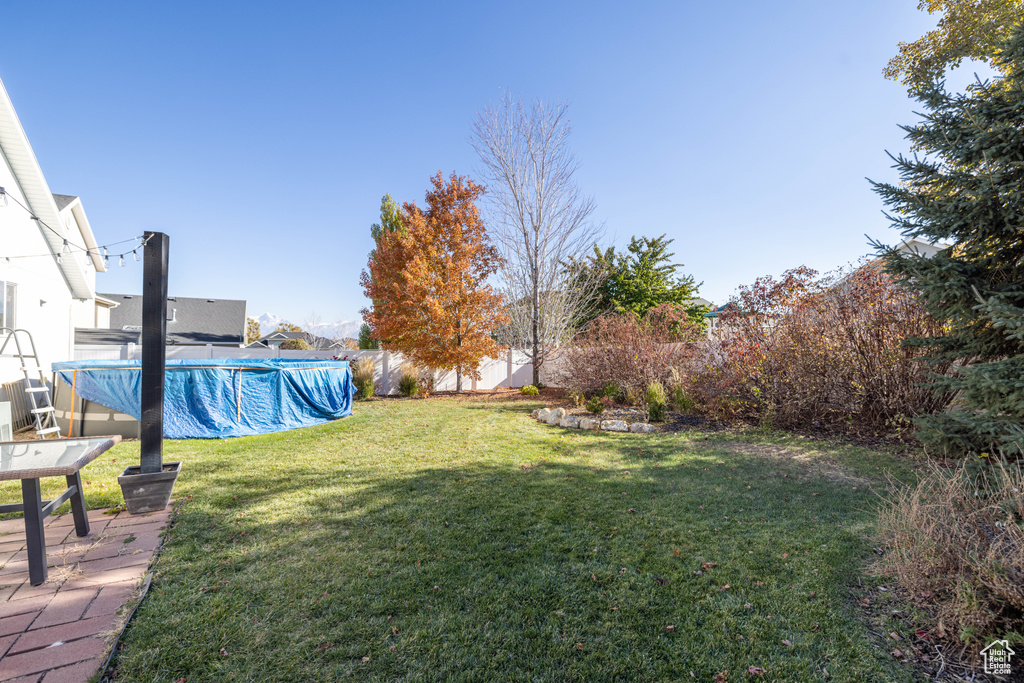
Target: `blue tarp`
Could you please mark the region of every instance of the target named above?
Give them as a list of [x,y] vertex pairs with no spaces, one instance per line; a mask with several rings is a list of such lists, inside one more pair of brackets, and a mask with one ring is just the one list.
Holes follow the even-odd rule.
[[[351,415],[354,390],[348,361],[293,360],[209,359],[187,360],[166,360],[164,438],[218,438],[268,433],[313,425]],[[141,360],[88,360],[52,364],[54,372],[82,398],[141,419]]]

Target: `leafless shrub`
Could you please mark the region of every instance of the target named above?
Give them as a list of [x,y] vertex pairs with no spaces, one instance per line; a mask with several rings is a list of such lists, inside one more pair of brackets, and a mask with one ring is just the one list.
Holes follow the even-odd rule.
[[742,290],[733,308],[722,315],[719,339],[707,342],[693,355],[689,373],[693,394],[705,409],[722,418],[741,416],[784,427],[805,427],[817,423],[895,432],[908,429],[912,417],[945,409],[952,396],[936,394],[924,384],[930,372],[947,372],[948,366],[926,366],[920,361],[921,349],[906,343],[910,338],[931,336],[941,331],[941,325],[927,315],[914,293],[899,287],[874,261],[855,270],[821,278],[807,267],[786,272],[781,279],[762,278]]
[[665,304],[653,309],[642,319],[630,314],[616,314],[601,316],[594,320],[560,356],[557,373],[558,385],[572,392],[591,394],[601,391],[609,383],[616,385],[623,396],[632,396],[641,401],[649,384],[657,382],[670,384],[671,370],[683,367],[697,340],[704,334],[700,327],[690,321],[681,307]]

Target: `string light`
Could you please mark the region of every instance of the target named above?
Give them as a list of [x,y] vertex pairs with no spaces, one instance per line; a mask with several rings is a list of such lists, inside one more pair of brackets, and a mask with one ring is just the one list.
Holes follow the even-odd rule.
[[121,254],[119,260],[119,266],[124,268],[125,264],[124,254]]
[[[16,198],[8,193],[4,187],[0,187],[0,207],[8,206],[8,198],[28,213],[31,220],[36,221],[45,228],[62,239],[62,247],[57,256],[57,264],[63,264],[65,255],[70,255],[76,250],[90,256],[102,256],[105,268],[109,265],[109,247],[131,242],[139,244],[144,248],[149,239],[140,236],[101,246],[96,249],[92,249],[70,242],[62,233],[57,231],[36,215]],[[46,254],[4,256],[6,263],[10,264],[12,258],[32,258],[53,257],[53,252]],[[138,247],[118,254],[121,267],[125,266],[125,257],[128,253],[132,253],[136,261],[140,261],[137,251]]]

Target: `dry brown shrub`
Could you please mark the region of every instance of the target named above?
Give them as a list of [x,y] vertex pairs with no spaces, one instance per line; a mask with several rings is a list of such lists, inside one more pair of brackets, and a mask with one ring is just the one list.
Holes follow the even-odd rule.
[[646,387],[654,381],[671,385],[671,372],[683,367],[697,340],[704,336],[703,330],[688,318],[683,308],[667,303],[651,309],[642,319],[630,313],[605,315],[597,318],[560,355],[555,378],[559,386],[573,393],[592,394],[601,390],[608,383],[615,383],[623,397],[632,397],[633,402],[642,401]]
[[880,515],[880,527],[888,545],[880,570],[895,577],[899,585],[934,614],[938,636],[960,641],[967,645],[1024,632],[1024,471],[1019,463],[998,462],[981,474],[970,472],[964,465],[952,471],[936,467],[913,486],[894,485]]
[[898,287],[876,261],[856,269],[819,278],[816,272],[807,268],[792,269],[778,279],[764,277],[741,289],[739,300],[721,315],[720,338],[704,343],[694,355],[689,374],[693,394],[705,410],[719,418],[742,417],[781,427],[846,426],[880,432],[896,432],[908,428],[912,417],[944,409],[952,396],[936,394],[925,385],[930,372],[945,373],[949,365],[928,367],[921,362],[922,349],[906,344],[909,338],[933,336],[941,331],[941,325],[929,317],[914,293]]

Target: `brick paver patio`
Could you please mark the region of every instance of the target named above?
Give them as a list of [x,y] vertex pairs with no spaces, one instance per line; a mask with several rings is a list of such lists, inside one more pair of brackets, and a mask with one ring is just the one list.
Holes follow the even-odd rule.
[[99,510],[89,510],[90,535],[80,538],[75,533],[71,514],[48,518],[45,525],[49,579],[37,587],[29,584],[24,524],[21,518],[0,521],[0,681],[16,681],[20,683],[77,683],[86,681],[101,668],[126,615],[119,613],[124,605],[138,594],[141,582],[147,571],[170,513],[170,508],[161,512],[135,516],[122,512],[110,516]]

